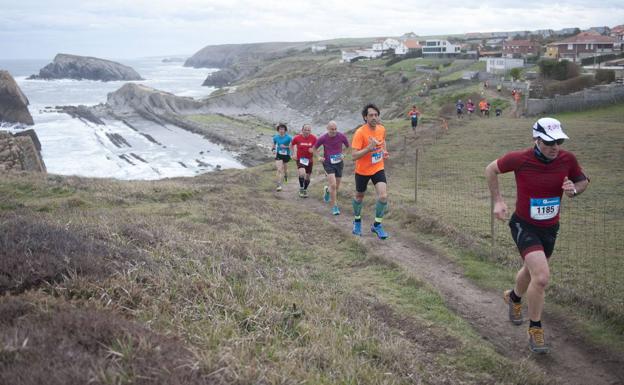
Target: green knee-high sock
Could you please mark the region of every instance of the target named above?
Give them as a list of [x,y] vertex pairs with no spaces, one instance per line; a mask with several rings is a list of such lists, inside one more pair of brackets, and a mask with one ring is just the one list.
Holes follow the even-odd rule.
[[357,221],[361,220],[361,214],[362,206],[362,202],[355,199],[352,200],[352,205],[354,213],[355,220]]
[[375,222],[382,222],[383,217],[388,203],[377,200],[375,208]]

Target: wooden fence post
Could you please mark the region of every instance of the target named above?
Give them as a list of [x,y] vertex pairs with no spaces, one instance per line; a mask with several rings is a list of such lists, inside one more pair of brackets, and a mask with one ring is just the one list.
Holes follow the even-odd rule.
[[494,200],[492,197],[490,200],[491,204],[490,205],[490,221],[491,249],[491,257],[493,261],[495,258],[495,248],[496,244],[495,239],[495,221],[496,219],[494,215]]
[[419,153],[419,149],[417,146],[415,149],[415,164],[414,179],[415,183],[414,194],[415,206],[417,205],[418,189],[418,167]]

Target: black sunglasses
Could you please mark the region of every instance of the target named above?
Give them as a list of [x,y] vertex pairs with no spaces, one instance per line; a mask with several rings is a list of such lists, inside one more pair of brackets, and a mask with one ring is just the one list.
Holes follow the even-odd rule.
[[559,139],[551,141],[546,141],[542,139],[541,138],[542,143],[547,146],[554,146],[555,144],[560,145],[561,145],[564,143],[565,139]]

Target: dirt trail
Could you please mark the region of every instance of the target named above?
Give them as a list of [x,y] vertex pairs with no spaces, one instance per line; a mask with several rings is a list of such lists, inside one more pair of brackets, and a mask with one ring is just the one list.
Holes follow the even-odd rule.
[[[369,253],[382,256],[395,262],[432,286],[441,294],[450,308],[471,324],[480,335],[491,343],[500,354],[515,360],[519,360],[527,358],[559,383],[585,385],[624,384],[624,362],[601,351],[587,347],[579,336],[570,333],[570,328],[565,326],[565,321],[556,319],[546,311],[543,318],[545,325],[547,342],[552,349],[548,355],[534,355],[529,352],[527,344],[526,323],[521,326],[515,326],[507,319],[507,307],[502,298],[502,293],[489,291],[478,287],[463,275],[462,269],[449,259],[430,250],[425,246],[414,241],[400,230],[389,224],[385,226],[391,237],[384,241],[379,240],[369,230],[372,214],[363,212],[363,235],[361,239]],[[352,221],[352,212],[350,202],[341,202],[342,215],[332,216],[328,205],[323,203],[314,193],[320,192],[319,186],[323,184],[324,178],[316,177],[311,184],[311,197],[305,200],[306,207],[325,218],[339,230],[351,235]],[[297,178],[285,186],[284,191],[275,195],[279,198],[290,201],[294,204],[303,204],[302,199],[297,196],[298,188]],[[374,192],[369,190],[365,199],[373,199]]]

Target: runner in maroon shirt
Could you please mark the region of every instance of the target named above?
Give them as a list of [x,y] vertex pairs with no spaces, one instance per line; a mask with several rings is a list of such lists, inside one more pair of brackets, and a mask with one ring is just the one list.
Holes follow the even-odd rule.
[[[324,186],[323,197],[324,201],[332,206],[332,215],[340,215],[340,210],[337,203],[337,193],[339,189],[344,165],[344,160],[343,148],[349,148],[349,142],[346,136],[338,131],[337,125],[335,121],[330,121],[327,126],[327,132],[319,137],[314,147],[314,154],[322,164],[327,177],[328,185]],[[323,155],[319,156],[319,148],[323,146]]]
[[300,134],[296,135],[291,143],[291,147],[296,147],[296,152],[290,151],[295,154],[294,160],[296,161],[297,165],[300,188],[299,192],[299,196],[304,198],[308,197],[308,193],[307,189],[309,185],[313,167],[313,147],[316,142],[317,138],[311,134],[311,126],[308,124],[304,124]]
[[562,194],[570,198],[577,196],[587,188],[589,182],[573,154],[561,149],[562,143],[569,137],[563,132],[560,121],[552,118],[541,118],[533,126],[534,147],[519,151],[513,151],[494,161],[486,167],[486,176],[494,205],[493,213],[497,219],[507,220],[508,208],[501,195],[498,182],[498,174],[513,171],[515,175],[517,192],[516,209],[509,222],[513,238],[524,261],[523,266],[517,273],[514,289],[504,291],[504,298],[508,306],[509,317],[512,323],[519,325],[523,323],[521,302],[521,298],[526,293],[530,323],[528,332],[530,351],[538,353],[545,353],[549,350],[544,341],[544,334],[541,322],[545,291],[549,278],[548,259],[553,251],[558,230]]

